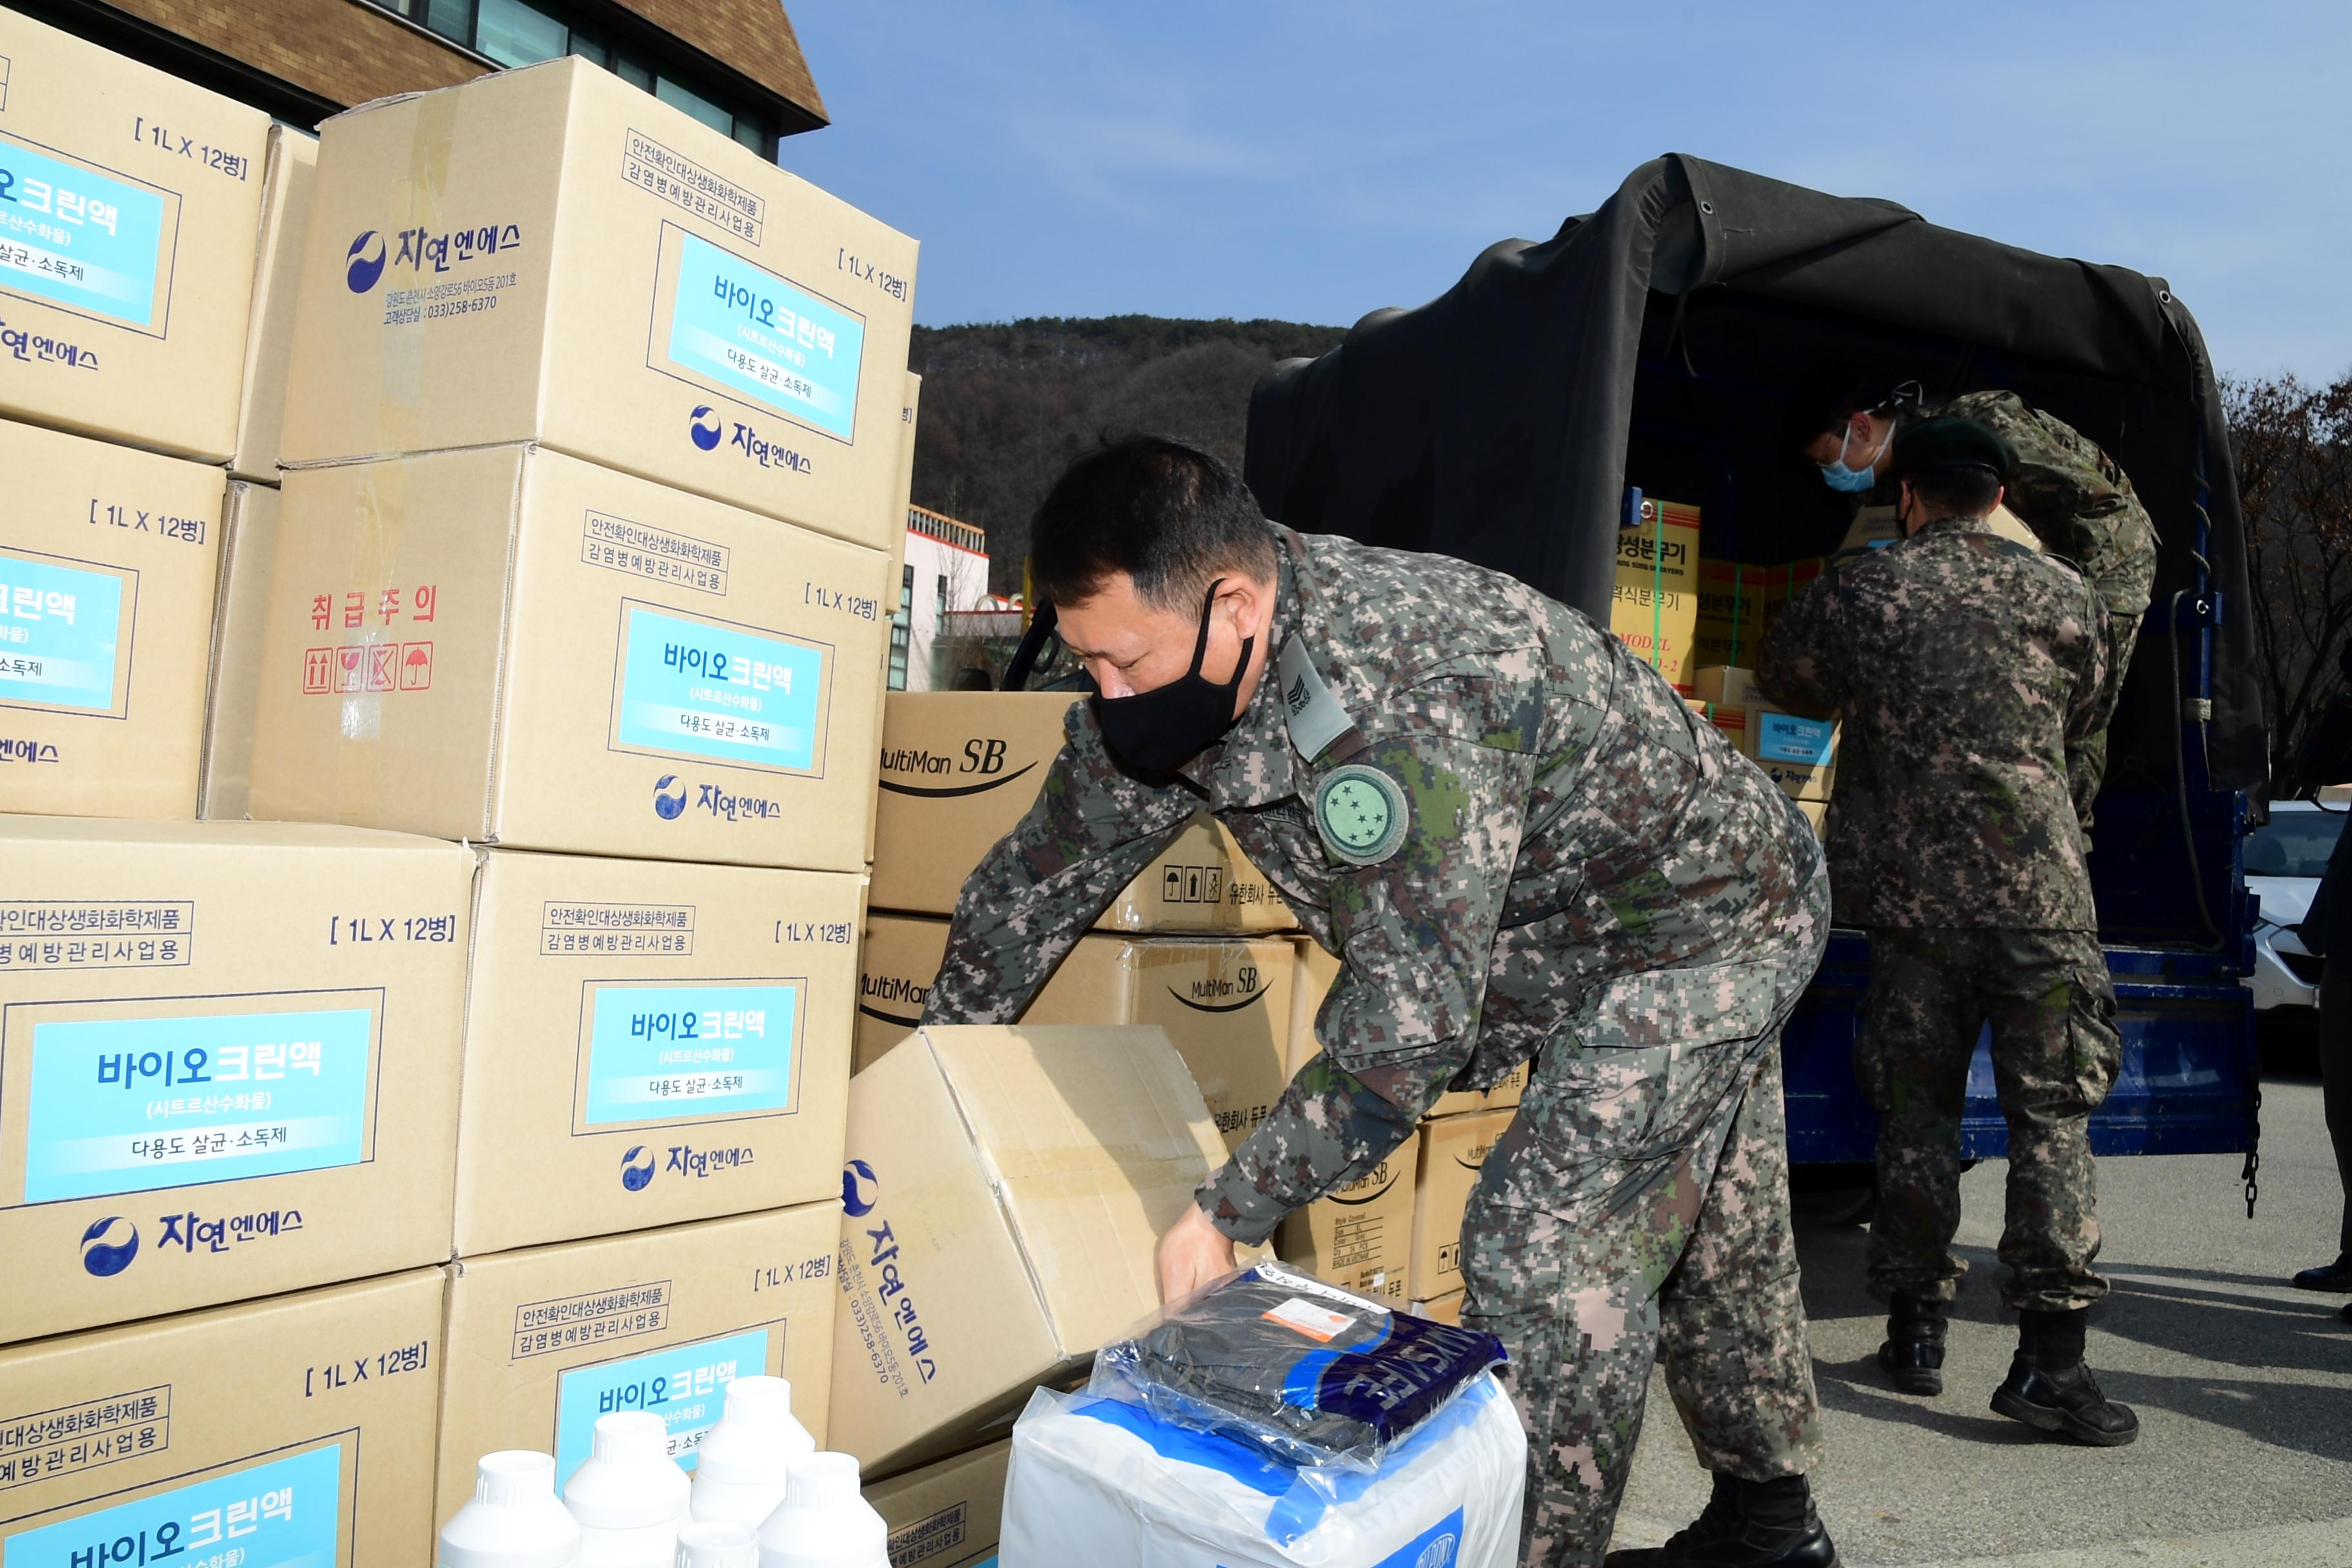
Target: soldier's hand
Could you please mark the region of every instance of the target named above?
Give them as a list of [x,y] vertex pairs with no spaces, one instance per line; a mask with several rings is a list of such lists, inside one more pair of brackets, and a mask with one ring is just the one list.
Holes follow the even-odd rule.
[[1217,1230],[1196,1204],[1187,1204],[1181,1215],[1160,1237],[1155,1252],[1160,1300],[1164,1303],[1193,1291],[1236,1268],[1234,1242]]

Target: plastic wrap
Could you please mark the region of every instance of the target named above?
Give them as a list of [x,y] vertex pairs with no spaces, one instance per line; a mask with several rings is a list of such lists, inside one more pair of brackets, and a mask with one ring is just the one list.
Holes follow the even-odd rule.
[[1223,1435],[1291,1466],[1374,1470],[1391,1449],[1434,1416],[1459,1390],[1506,1357],[1493,1335],[1411,1316],[1270,1261],[1242,1271],[1171,1305],[1152,1330],[1099,1352],[1088,1392],[1142,1407],[1165,1423]]

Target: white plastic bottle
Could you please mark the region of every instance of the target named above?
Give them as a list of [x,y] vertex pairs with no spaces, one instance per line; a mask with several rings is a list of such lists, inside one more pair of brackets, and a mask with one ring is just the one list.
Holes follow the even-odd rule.
[[882,1518],[860,1495],[858,1461],[849,1454],[817,1451],[792,1465],[785,1499],[760,1529],[760,1568],[888,1568],[887,1529]]
[[735,1521],[697,1521],[681,1528],[674,1568],[759,1568],[759,1544],[753,1527]]
[[792,1384],[784,1378],[761,1375],[740,1377],[728,1385],[722,1418],[701,1438],[692,1481],[691,1513],[696,1521],[724,1520],[742,1522],[755,1531],[784,1499],[791,1464],[816,1451],[814,1438],[792,1413]]
[[478,1460],[475,1496],[439,1531],[436,1568],[572,1568],[581,1562],[582,1528],[557,1497],[554,1489],[555,1461],[547,1454],[525,1450],[494,1451]]
[[688,1521],[691,1481],[668,1453],[667,1426],[662,1417],[647,1411],[605,1414],[595,1422],[591,1457],[576,1468],[564,1488],[563,1501],[583,1527],[582,1568],[673,1568],[679,1530]]

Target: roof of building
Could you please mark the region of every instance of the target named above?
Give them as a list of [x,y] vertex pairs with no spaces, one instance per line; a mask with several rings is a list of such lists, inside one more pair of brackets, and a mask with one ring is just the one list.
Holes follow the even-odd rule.
[[673,35],[677,40],[737,71],[751,81],[802,109],[821,124],[830,121],[782,0],[620,0],[624,7]]

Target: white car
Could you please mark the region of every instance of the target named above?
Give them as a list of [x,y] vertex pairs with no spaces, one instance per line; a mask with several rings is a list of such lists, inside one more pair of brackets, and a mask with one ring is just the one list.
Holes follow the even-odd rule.
[[2258,1013],[2282,1007],[2315,1007],[2323,961],[2307,950],[2294,928],[2304,920],[2347,819],[2347,808],[2296,801],[2273,803],[2270,821],[2247,838],[2243,858],[2246,886],[2261,899],[2255,931],[2255,970],[2246,980]]

